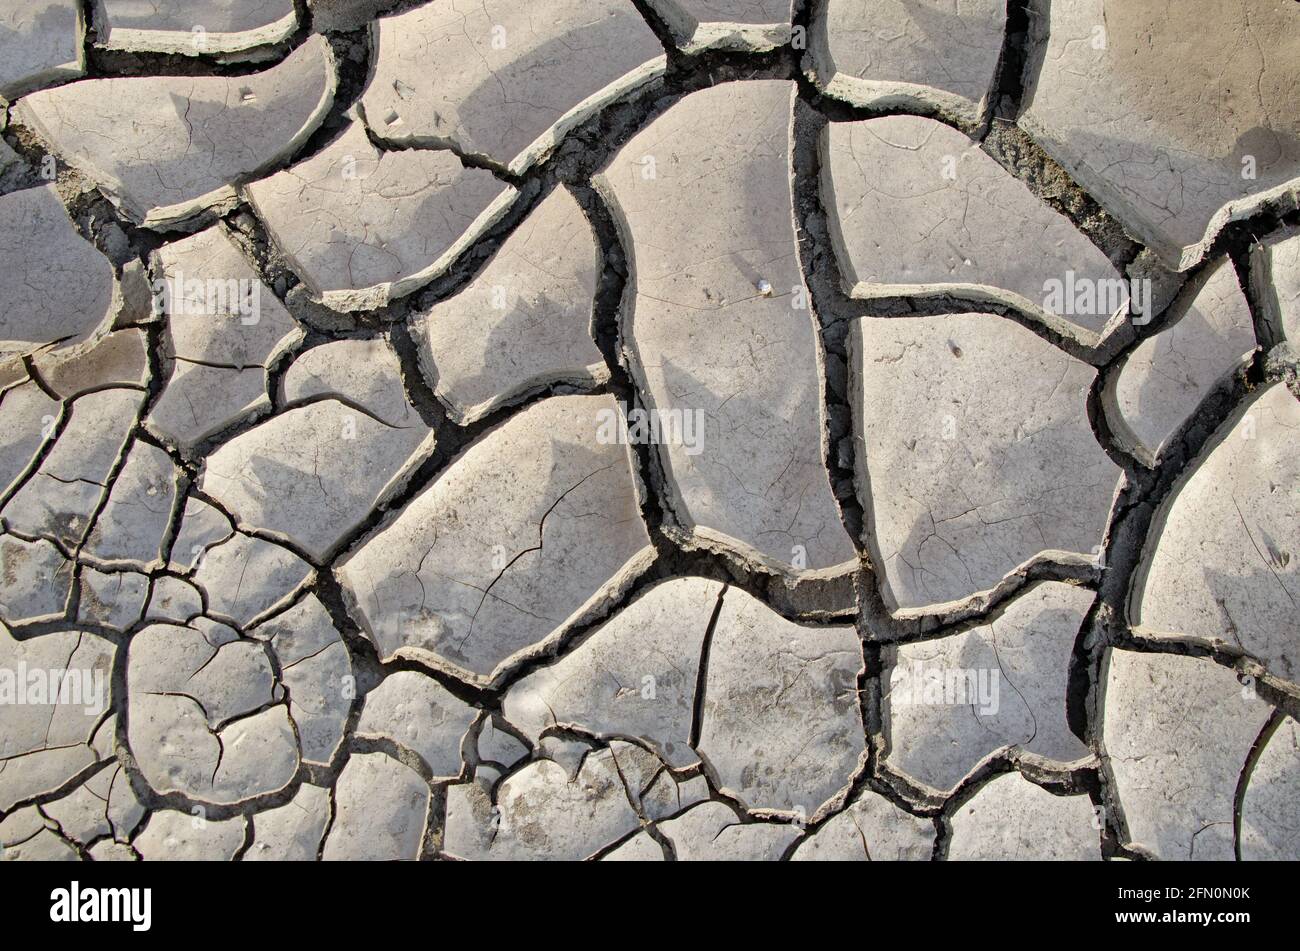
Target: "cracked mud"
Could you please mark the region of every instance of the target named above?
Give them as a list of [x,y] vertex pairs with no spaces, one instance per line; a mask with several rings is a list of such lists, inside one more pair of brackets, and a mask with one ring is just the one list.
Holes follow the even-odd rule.
[[1158,0],[751,0],[189,0],[0,0],[0,858],[7,860],[575,860],[1300,859],[1300,85],[1300,5],[1234,0],[1172,18]]

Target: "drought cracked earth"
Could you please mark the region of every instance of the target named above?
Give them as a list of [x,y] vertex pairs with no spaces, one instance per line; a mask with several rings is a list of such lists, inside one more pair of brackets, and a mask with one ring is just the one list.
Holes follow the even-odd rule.
[[0,1],[0,635],[0,845],[5,859],[1255,859],[1300,857],[1300,461],[1296,340],[1300,330],[1300,4],[1270,0],[1170,4],[1153,0],[540,0]]

